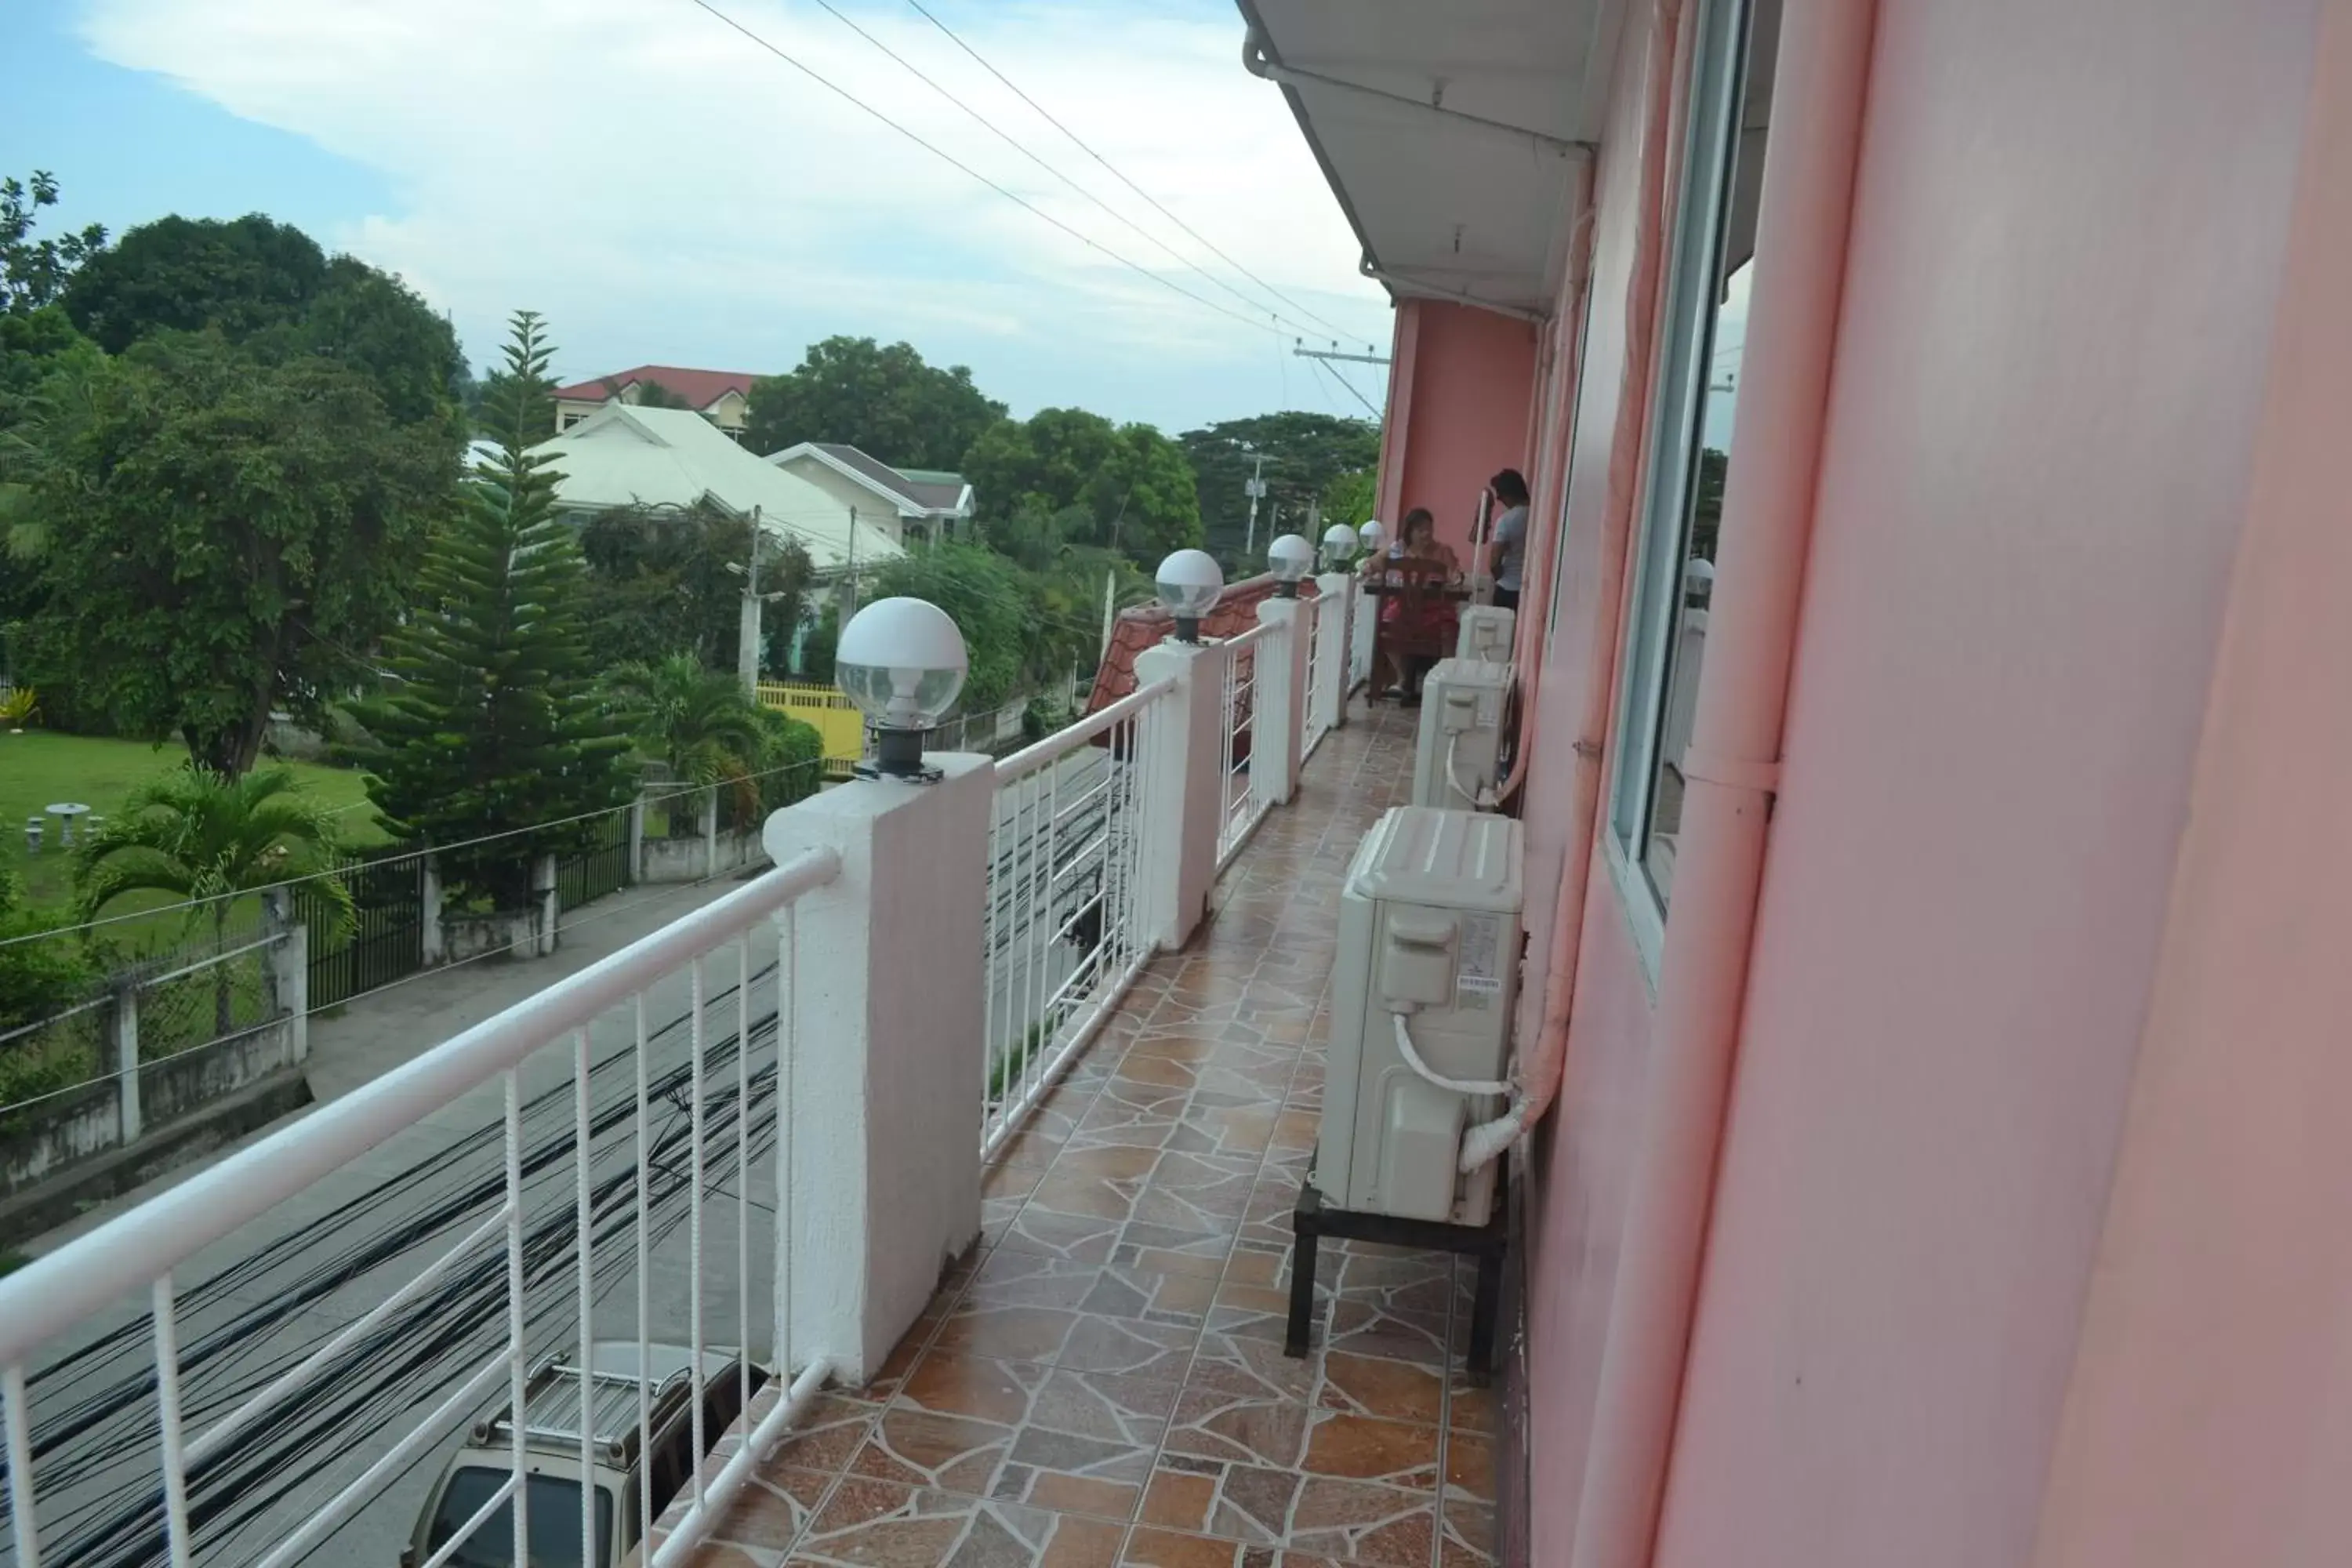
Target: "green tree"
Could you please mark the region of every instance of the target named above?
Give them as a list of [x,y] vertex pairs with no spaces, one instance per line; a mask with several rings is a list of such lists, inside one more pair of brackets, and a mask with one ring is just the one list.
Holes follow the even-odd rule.
[[[1308,504],[1322,498],[1326,487],[1343,473],[1377,468],[1381,430],[1370,421],[1298,411],[1286,411],[1221,422],[1179,437],[1193,467],[1206,547],[1232,570],[1257,570],[1256,563],[1242,560],[1250,506],[1246,485],[1262,456],[1267,496],[1260,502],[1256,544],[1261,552],[1271,533],[1303,530]],[[1283,523],[1273,527],[1273,508],[1279,506]]]
[[872,580],[872,597],[909,596],[929,600],[950,616],[964,637],[970,668],[961,705],[966,711],[980,712],[998,707],[1017,689],[1029,668],[1035,607],[1031,580],[1007,559],[982,547],[946,540],[937,550],[917,552],[887,563]]
[[1149,425],[1119,426],[1086,410],[1050,408],[1024,421],[1002,420],[983,433],[966,453],[962,472],[974,488],[981,516],[988,524],[1038,513],[1060,518],[1066,541],[1111,548],[1150,566],[1170,551],[1199,542],[1200,513],[1192,468],[1181,447]]
[[319,246],[299,228],[254,214],[232,220],[190,219],[174,215],[130,229],[112,248],[84,262],[61,297],[77,327],[114,354],[158,331],[216,329],[235,342],[298,319],[327,280],[327,258]]
[[908,342],[881,346],[872,339],[835,336],[810,346],[795,371],[755,382],[749,400],[744,443],[749,449],[766,456],[807,440],[850,444],[894,468],[954,469],[973,440],[1006,413],[1005,406],[986,397],[973,384],[968,366],[933,367]]
[[[580,542],[589,571],[589,616],[596,627],[599,650],[608,661],[649,663],[683,649],[711,668],[736,668],[743,582],[729,570],[746,562],[751,546],[751,522],[705,502],[687,509],[631,507],[593,513],[580,527]],[[763,595],[782,595],[763,606],[761,668],[781,668],[778,643],[787,643],[801,616],[814,566],[802,546],[770,535],[762,540],[759,586]]]
[[465,369],[453,328],[400,280],[346,255],[331,258],[301,229],[256,214],[226,221],[169,216],[128,231],[115,247],[85,261],[60,298],[75,326],[113,354],[160,332],[213,330],[266,361],[315,357],[347,365],[368,378],[394,421],[460,420],[457,395]]
[[369,773],[368,790],[391,830],[419,847],[451,847],[495,834],[496,841],[445,849],[441,864],[449,881],[504,910],[527,900],[534,858],[585,841],[585,824],[522,831],[617,805],[632,793],[628,737],[595,691],[593,633],[584,613],[585,573],[574,532],[555,517],[552,459],[530,451],[545,437],[533,411],[548,387],[549,349],[535,312],[518,312],[506,354],[506,383],[488,395],[488,416],[499,432],[499,455],[479,464],[454,519],[436,542],[420,577],[419,608],[386,640],[391,683],[354,710],[373,739],[356,753]]
[[[67,919],[21,909],[21,885],[14,871],[0,866],[0,1034],[53,1016],[81,1000],[100,978],[79,945],[66,935]],[[23,1097],[14,1091],[13,1076],[0,1070],[0,1105]],[[0,1046],[0,1063],[5,1063],[7,1048]]]
[[54,302],[79,268],[105,250],[109,239],[103,225],[92,224],[60,237],[34,239],[39,209],[58,204],[59,187],[52,173],[36,170],[27,184],[12,177],[0,180],[0,315],[20,315],[41,309]]
[[[271,766],[233,778],[200,766],[174,770],[134,789],[116,814],[77,851],[76,877],[83,920],[96,919],[116,900],[134,892],[161,892],[176,901],[203,901],[190,915],[191,923],[210,921],[216,949],[225,948],[227,921],[238,897],[331,867],[337,846],[332,816],[323,805],[299,789],[290,769]],[[350,929],[351,892],[340,878],[324,877],[310,884],[332,920],[329,930],[313,933],[320,941],[337,940]],[[232,1026],[230,967],[215,965],[215,1029],[224,1034]]]
[[47,539],[41,563],[49,589],[31,628],[36,679],[47,687],[70,681],[84,700],[130,733],[179,735],[196,763],[232,777],[251,768],[274,708],[318,720],[326,703],[372,674],[362,653],[400,616],[433,519],[451,504],[457,475],[455,434],[436,426],[394,424],[367,380],[326,361],[259,362],[207,334],[170,334],[96,366],[75,410],[48,436],[32,483]]
[[1376,500],[1377,477],[1373,469],[1362,468],[1337,475],[1324,486],[1320,497],[1322,511],[1327,520],[1358,525],[1372,517]]
[[[760,711],[733,676],[708,668],[691,653],[678,653],[651,663],[633,662],[613,669],[604,679],[605,690],[645,755],[662,766],[669,781],[697,785],[730,784],[747,807],[757,805],[758,791],[754,781],[769,740]],[[692,812],[691,800],[671,804],[672,819]]]

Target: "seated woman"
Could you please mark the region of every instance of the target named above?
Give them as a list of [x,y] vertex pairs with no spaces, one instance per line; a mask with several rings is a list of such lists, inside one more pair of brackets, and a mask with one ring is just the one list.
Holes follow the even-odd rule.
[[[1393,685],[1406,702],[1417,700],[1421,679],[1438,657],[1421,652],[1402,662],[1389,648],[1396,641],[1451,650],[1455,638],[1458,616],[1453,600],[1435,594],[1411,604],[1402,593],[1392,593],[1382,602],[1371,696],[1376,699]],[[1433,569],[1419,580],[1431,591],[1453,585],[1461,569],[1455,552],[1436,538],[1433,515],[1427,508],[1414,508],[1404,517],[1399,538],[1383,552],[1367,559],[1363,570],[1368,580],[1400,586],[1402,578],[1392,570],[1401,562],[1421,563]]]

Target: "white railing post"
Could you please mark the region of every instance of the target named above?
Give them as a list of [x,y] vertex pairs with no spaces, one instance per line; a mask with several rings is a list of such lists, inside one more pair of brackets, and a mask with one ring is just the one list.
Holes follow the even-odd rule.
[[140,1137],[143,1126],[141,1094],[137,985],[128,984],[115,992],[110,1011],[110,1026],[118,1081],[118,1118],[121,1141],[126,1147]]
[[1135,668],[1139,684],[1173,679],[1177,689],[1152,711],[1142,747],[1146,860],[1140,888],[1145,933],[1163,952],[1183,947],[1204,914],[1216,875],[1225,800],[1224,699],[1229,653],[1218,644],[1190,645],[1169,641],[1138,654]]
[[630,802],[628,812],[628,879],[632,884],[642,882],[646,877],[645,846],[647,809],[646,801],[641,794]]
[[987,755],[930,752],[943,777],[927,785],[859,779],[797,803],[767,818],[763,846],[780,865],[814,847],[838,854],[839,877],[803,896],[794,916],[788,1038],[797,1042],[791,1102],[784,1105],[793,1194],[777,1244],[794,1258],[790,1303],[793,1344],[778,1351],[781,1363],[795,1367],[822,1353],[852,1387],[873,1375],[931,1300],[943,1265],[972,1245],[980,1234],[982,1167],[971,1120],[985,1086],[983,926],[995,771]]
[[1269,628],[1256,648],[1251,752],[1251,785],[1256,799],[1271,807],[1287,804],[1295,794],[1302,758],[1307,701],[1305,637],[1312,633],[1313,618],[1297,599],[1272,597],[1259,601],[1258,619]]
[[1317,659],[1318,689],[1308,699],[1315,706],[1314,721],[1326,731],[1344,726],[1352,655],[1351,633],[1354,578],[1349,573],[1326,573],[1318,577],[1318,595],[1316,634],[1319,647]]

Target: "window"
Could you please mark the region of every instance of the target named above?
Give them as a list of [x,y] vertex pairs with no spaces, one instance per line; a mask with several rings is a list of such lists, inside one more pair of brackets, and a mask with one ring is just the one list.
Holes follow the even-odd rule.
[[1779,0],[1706,0],[1691,96],[1692,117],[1664,307],[1664,342],[1656,392],[1622,693],[1611,824],[1630,899],[1652,935],[1660,931],[1670,902],[1684,787],[1683,767],[1701,669],[1745,334],[1748,285],[1769,109],[1771,58],[1778,33]]

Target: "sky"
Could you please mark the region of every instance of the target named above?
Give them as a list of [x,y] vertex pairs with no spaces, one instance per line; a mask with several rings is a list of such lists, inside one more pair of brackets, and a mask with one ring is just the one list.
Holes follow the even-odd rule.
[[[1017,416],[1066,405],[1177,430],[1280,407],[1362,415],[1362,404],[1293,348],[1296,340],[1386,352],[1391,314],[1384,292],[1357,274],[1358,247],[1276,89],[1241,68],[1242,23],[1230,0],[923,0],[932,14],[1141,189],[1283,299],[1212,253],[1043,119],[906,0],[831,0],[840,12],[947,91],[936,91],[815,0],[709,0],[709,5],[1075,232],[1066,232],[900,135],[688,0],[9,0],[0,27],[11,88],[0,100],[0,173],[54,172],[63,196],[43,223],[123,229],[169,212],[221,218],[259,210],[401,276],[453,321],[478,371],[491,360],[516,308],[548,317],[562,380],[583,379],[647,363],[771,374],[791,368],[809,342],[837,333],[912,342],[933,363],[962,363]],[[1128,221],[1113,216],[956,107],[950,93]],[[1382,378],[1361,364],[1345,368],[1359,394],[1379,402]]]

